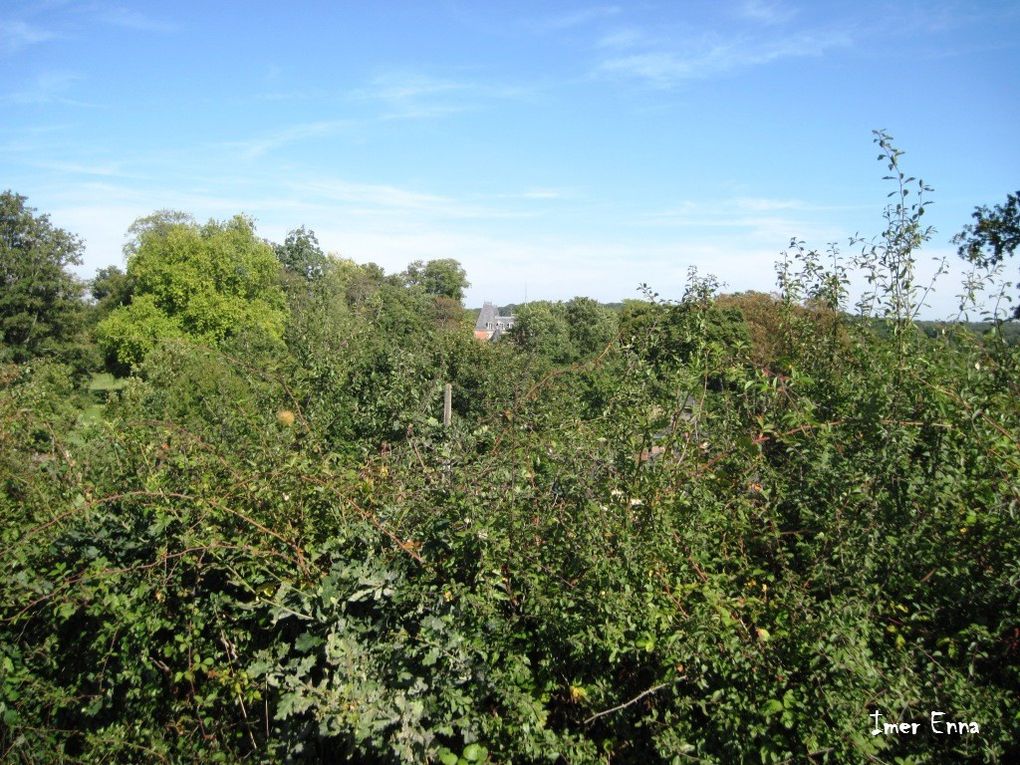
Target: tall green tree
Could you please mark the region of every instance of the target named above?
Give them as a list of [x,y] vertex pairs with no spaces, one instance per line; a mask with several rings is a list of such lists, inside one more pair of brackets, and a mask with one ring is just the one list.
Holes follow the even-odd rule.
[[92,297],[96,302],[97,312],[101,318],[118,307],[129,303],[133,290],[133,282],[121,268],[112,265],[98,269],[90,284],[90,292]]
[[251,220],[239,215],[226,222],[211,221],[201,226],[182,214],[162,212],[136,222],[131,231],[136,239],[128,247],[127,276],[134,282],[131,303],[116,309],[96,327],[99,340],[112,362],[126,366],[137,364],[161,339],[186,336],[213,345],[242,330],[260,332],[272,339],[281,338],[286,314],[284,295],[279,282],[280,266],[272,247],[257,237]]
[[[1000,263],[1006,257],[1012,256],[1020,245],[1020,191],[1008,195],[1005,203],[992,207],[978,206],[972,214],[975,223],[966,225],[951,241],[958,246],[958,253],[961,258],[985,267]],[[1020,319],[1020,303],[1014,309],[1013,318]]]
[[66,344],[79,331],[83,285],[69,270],[69,266],[80,264],[83,242],[76,236],[52,225],[47,215],[37,215],[35,209],[25,205],[26,197],[6,190],[0,196],[0,344],[0,357],[20,362],[41,355],[58,355],[67,349]]
[[584,297],[576,297],[565,303],[564,310],[568,323],[571,340],[578,357],[583,358],[599,353],[615,335],[617,328],[617,316],[612,310],[602,305],[592,298]]
[[518,307],[516,314],[516,322],[507,334],[512,342],[520,348],[545,358],[554,363],[569,363],[575,360],[576,354],[571,338],[569,322],[562,303],[545,301],[537,301]]
[[278,259],[285,269],[310,281],[320,278],[325,274],[327,263],[327,257],[322,250],[314,232],[302,226],[289,232],[283,244],[274,244],[274,250]]
[[447,297],[459,301],[463,300],[464,290],[471,285],[467,278],[465,270],[457,260],[449,258],[427,261],[417,260],[411,263],[404,272],[405,283],[409,286],[419,286],[430,295]]

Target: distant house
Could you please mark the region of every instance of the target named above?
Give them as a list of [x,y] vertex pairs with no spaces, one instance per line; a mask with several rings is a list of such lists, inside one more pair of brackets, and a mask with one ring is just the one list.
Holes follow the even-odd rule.
[[499,339],[503,333],[513,327],[516,319],[514,315],[504,316],[498,314],[497,309],[491,302],[485,302],[479,314],[474,331],[474,335],[477,339],[486,341]]

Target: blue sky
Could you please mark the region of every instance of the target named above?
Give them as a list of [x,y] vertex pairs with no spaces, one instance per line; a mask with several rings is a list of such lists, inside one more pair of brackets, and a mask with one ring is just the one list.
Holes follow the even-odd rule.
[[[0,7],[0,186],[29,196],[29,203],[87,240],[86,277],[101,265],[120,264],[125,231],[135,218],[161,208],[183,209],[202,219],[245,213],[255,218],[261,235],[276,241],[302,223],[317,232],[324,249],[395,272],[417,257],[460,259],[471,281],[467,304],[588,295],[607,301],[635,297],[642,281],[666,297],[679,297],[689,265],[717,275],[731,290],[774,289],[774,261],[794,236],[815,247],[880,232],[887,190],[870,131],[886,128],[906,152],[905,167],[935,187],[928,219],[938,230],[922,259],[954,252],[948,241],[978,204],[998,203],[1020,186],[1017,126],[1020,122],[1020,5],[1014,2],[773,2],[493,3],[233,2],[119,3],[4,0]],[[956,280],[938,287],[929,315],[948,315],[955,304]]]

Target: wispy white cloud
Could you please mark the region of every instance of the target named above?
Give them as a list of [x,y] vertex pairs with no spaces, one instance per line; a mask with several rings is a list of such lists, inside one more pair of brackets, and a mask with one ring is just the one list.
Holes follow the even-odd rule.
[[373,104],[379,107],[378,119],[392,119],[439,116],[464,110],[469,107],[463,102],[470,96],[479,96],[484,92],[481,87],[472,83],[437,77],[415,72],[390,71],[373,76],[362,86],[346,90],[332,90],[304,85],[288,85],[280,68],[274,68],[266,78],[266,89],[254,97],[260,100],[277,101],[302,101],[339,102],[344,100],[358,105]]
[[32,25],[20,20],[0,19],[0,54],[12,54],[30,46],[56,39],[58,35],[54,32]]
[[534,188],[523,192],[520,196],[525,199],[538,200],[559,200],[567,198],[573,195],[567,190],[555,188]]
[[581,8],[552,17],[536,20],[532,25],[537,31],[546,32],[552,32],[585,25],[616,16],[621,13],[621,8],[616,5],[597,5]]
[[129,30],[162,33],[174,32],[179,30],[179,24],[150,15],[137,9],[124,6],[100,6],[98,17],[102,22]]
[[399,102],[439,94],[462,91],[467,87],[463,83],[414,73],[389,73],[376,76],[365,90],[355,91],[355,95],[387,101]]
[[139,177],[125,172],[120,162],[94,163],[54,161],[31,162],[32,166],[65,174],[72,175],[96,176],[103,177]]
[[331,135],[358,124],[353,120],[342,119],[338,120],[324,120],[292,125],[254,137],[226,142],[226,146],[237,151],[244,159],[251,160],[259,158],[272,151],[291,144],[309,139]]
[[801,210],[811,209],[803,200],[740,196],[720,199],[682,200],[664,209],[646,214],[649,220],[675,221],[683,225],[705,221],[713,221],[731,219],[736,216],[766,212]]
[[579,195],[577,189],[552,187],[536,186],[513,192],[486,194],[480,198],[487,200],[497,200],[501,203],[505,202],[514,203],[521,203],[526,206],[529,211],[526,215],[533,217],[542,214],[543,203],[550,202],[560,202],[577,199]]
[[304,194],[309,194],[336,202],[342,202],[371,207],[408,210],[432,210],[446,206],[453,202],[449,197],[412,191],[389,185],[357,183],[338,179],[312,179],[291,183],[289,187]]
[[476,88],[468,83],[411,72],[388,72],[376,76],[365,86],[352,91],[349,95],[353,100],[376,102],[382,105],[383,111],[380,116],[384,119],[406,119],[440,117],[467,109],[466,96]]
[[636,221],[639,225],[680,229],[701,232],[705,236],[722,235],[730,239],[737,238],[750,242],[770,242],[781,247],[794,236],[830,241],[832,237],[840,238],[842,232],[820,219],[819,213],[837,208],[811,205],[801,200],[742,196],[716,200],[682,201],[665,209],[639,214]]
[[75,19],[84,19],[135,31],[166,33],[177,31],[180,27],[176,23],[145,13],[135,8],[104,3],[79,4],[38,2],[31,9],[35,14],[49,10],[66,10],[64,21],[71,20],[70,28],[59,32],[51,28],[46,28],[22,19],[0,18],[0,55],[13,54],[32,46],[71,36],[80,36],[81,30],[76,30]]
[[756,197],[735,197],[732,201],[733,206],[738,209],[756,212],[761,212],[783,210],[802,210],[808,207],[803,201],[795,199],[775,199]]
[[388,120],[435,118],[477,109],[496,100],[528,98],[534,91],[528,87],[438,77],[418,72],[391,71],[376,75],[364,86],[350,91],[347,96],[355,102],[376,103],[382,108],[376,119]]
[[671,49],[651,48],[628,54],[612,56],[602,61],[596,69],[596,75],[636,78],[656,87],[667,88],[684,81],[704,78],[737,70],[771,63],[782,59],[820,56],[832,49],[849,46],[851,35],[845,31],[807,31],[799,33],[768,38],[755,38],[748,36],[726,38],[714,33],[685,40]]
[[[923,4],[905,3],[892,5],[883,12],[882,23],[890,29],[896,30],[900,33],[907,31],[916,35],[938,35],[945,32],[958,33],[961,29],[977,22],[993,23],[999,14],[995,4],[982,4],[976,3],[963,5],[932,0]],[[1014,7],[1013,14],[1018,13]]]
[[[13,127],[3,131],[5,140],[0,143],[0,153],[10,155],[8,161],[27,164],[36,157],[45,156],[52,156],[52,153],[67,145],[67,138],[58,134],[65,133],[74,126],[66,123],[53,123],[42,125],[33,125]],[[7,102],[7,95],[0,95],[0,103]]]
[[623,50],[630,49],[641,46],[647,46],[651,44],[651,41],[646,33],[633,27],[625,27],[610,32],[602,36],[596,43],[597,47],[616,50]]
[[41,73],[28,83],[28,87],[18,91],[10,92],[0,95],[0,103],[25,105],[58,104],[73,106],[95,107],[96,104],[74,98],[69,94],[75,84],[84,79],[79,73],[62,71],[54,71]]
[[744,0],[737,8],[738,16],[751,21],[768,25],[783,23],[793,18],[796,14],[794,9],[783,3],[767,0]]
[[346,214],[361,218],[377,218],[395,213],[402,215],[415,214],[417,220],[456,219],[498,219],[531,217],[533,213],[502,208],[484,204],[474,201],[412,190],[385,184],[368,184],[333,178],[307,178],[302,180],[288,182],[287,187],[296,193],[300,199],[335,209],[340,207]]
[[298,87],[293,89],[283,88],[278,88],[270,89],[256,94],[251,97],[258,101],[279,102],[286,102],[309,101],[313,100],[321,101],[330,96],[324,91],[319,89]]

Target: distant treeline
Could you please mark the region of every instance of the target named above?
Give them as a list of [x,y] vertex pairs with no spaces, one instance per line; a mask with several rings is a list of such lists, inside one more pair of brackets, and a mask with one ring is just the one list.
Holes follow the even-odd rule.
[[[935,338],[963,330],[974,337],[988,340],[999,339],[1009,345],[1020,344],[1020,321],[1008,320],[997,322],[944,321],[918,320],[914,325],[928,337]],[[742,307],[747,311],[751,305],[761,306],[777,300],[777,296],[759,292],[749,292],[718,295],[717,301],[721,306]],[[565,310],[569,301],[535,301],[534,304],[508,304],[498,308],[501,315],[527,314],[529,305],[553,306],[555,310]],[[604,311],[624,315],[630,310],[648,302],[639,300],[628,300],[621,302],[599,303],[591,301]],[[878,333],[890,331],[890,324],[879,318],[867,319]],[[481,309],[474,308],[467,311],[472,319],[476,319]],[[850,314],[845,314],[846,321],[859,320]],[[759,313],[752,308],[751,313]]]

